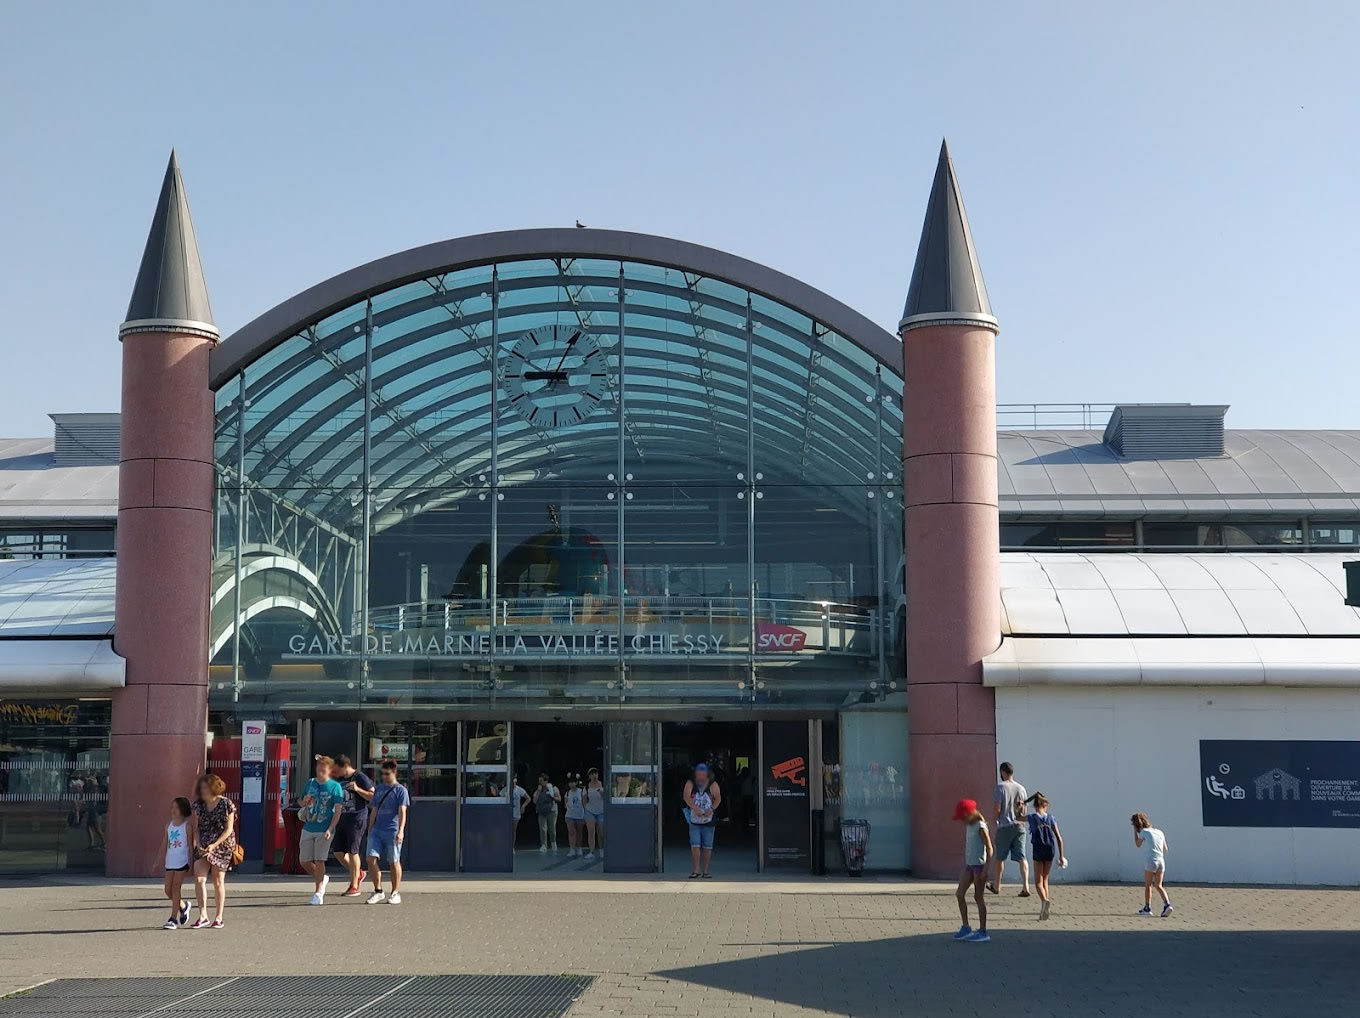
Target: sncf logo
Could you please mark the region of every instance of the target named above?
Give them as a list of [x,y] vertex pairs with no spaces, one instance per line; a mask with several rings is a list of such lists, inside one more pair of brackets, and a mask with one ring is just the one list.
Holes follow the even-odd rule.
[[806,765],[804,757],[797,756],[771,766],[771,775],[774,780],[786,780],[791,784],[802,786],[806,786]]
[[245,726],[244,733],[248,735],[259,735],[264,733],[264,728],[259,725],[251,725],[249,724]]
[[804,648],[807,636],[803,630],[788,625],[769,623],[758,623],[757,628],[757,652],[797,652]]

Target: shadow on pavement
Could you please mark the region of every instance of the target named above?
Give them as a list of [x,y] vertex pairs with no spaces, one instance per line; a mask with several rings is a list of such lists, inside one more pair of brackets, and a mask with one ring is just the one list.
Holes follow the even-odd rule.
[[1146,929],[1124,931],[1001,930],[986,944],[954,942],[949,935],[909,936],[815,948],[657,972],[659,976],[778,1002],[852,1016],[925,1015],[1097,1015],[1137,1018],[1166,1013],[1220,1016],[1354,1013],[1357,985],[1355,968],[1360,932],[1240,931],[1183,931],[1153,918]]

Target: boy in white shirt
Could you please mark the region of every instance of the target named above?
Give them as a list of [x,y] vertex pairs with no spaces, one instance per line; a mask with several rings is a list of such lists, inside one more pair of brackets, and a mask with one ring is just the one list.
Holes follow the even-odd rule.
[[1131,817],[1135,846],[1144,851],[1144,890],[1145,904],[1138,914],[1150,916],[1152,912],[1151,903],[1151,892],[1154,886],[1163,902],[1161,917],[1168,917],[1174,910],[1163,884],[1165,869],[1165,857],[1168,847],[1164,832],[1152,827],[1146,813],[1136,813]]

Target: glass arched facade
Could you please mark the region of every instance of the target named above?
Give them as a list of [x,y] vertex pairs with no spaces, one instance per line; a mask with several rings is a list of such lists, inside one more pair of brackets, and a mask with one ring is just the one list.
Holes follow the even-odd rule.
[[217,395],[218,504],[212,615],[213,701],[280,710],[335,707],[568,708],[575,710],[826,710],[879,697],[901,673],[901,377],[895,366],[795,307],[733,282],[677,267],[611,258],[561,256],[514,259],[461,268],[372,291],[298,330],[220,380]]

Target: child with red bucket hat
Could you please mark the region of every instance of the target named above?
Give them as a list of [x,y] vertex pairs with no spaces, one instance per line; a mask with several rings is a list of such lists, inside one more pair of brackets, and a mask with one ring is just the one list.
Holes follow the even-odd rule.
[[[988,860],[992,854],[992,841],[984,818],[974,799],[960,799],[956,805],[953,820],[965,824],[964,865],[956,893],[962,924],[952,939],[978,943],[990,941],[987,931],[987,909],[984,896]],[[970,927],[966,894],[971,884],[978,912],[978,927],[975,931]]]

